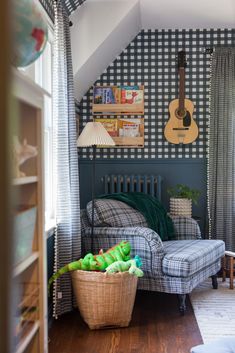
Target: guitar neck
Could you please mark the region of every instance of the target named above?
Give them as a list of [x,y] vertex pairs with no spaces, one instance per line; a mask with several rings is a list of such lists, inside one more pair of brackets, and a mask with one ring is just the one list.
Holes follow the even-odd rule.
[[185,107],[185,75],[185,69],[182,67],[180,67],[179,70],[179,102],[179,109],[180,111],[184,111]]

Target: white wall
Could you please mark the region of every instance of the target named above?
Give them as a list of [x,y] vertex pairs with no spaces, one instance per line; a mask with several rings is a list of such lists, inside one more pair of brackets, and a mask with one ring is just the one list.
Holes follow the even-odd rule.
[[140,21],[139,4],[138,0],[129,0],[128,2],[120,1],[102,1],[98,2],[88,1],[78,8],[71,17],[73,24],[71,28],[71,40],[75,86],[75,98],[79,101],[96,79],[122,51],[132,40],[138,33],[140,29]]

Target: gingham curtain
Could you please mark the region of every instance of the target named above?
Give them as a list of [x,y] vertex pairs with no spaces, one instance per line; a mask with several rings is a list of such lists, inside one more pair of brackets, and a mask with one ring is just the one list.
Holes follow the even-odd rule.
[[[74,11],[75,11],[78,6],[82,5],[83,2],[85,2],[85,0],[61,0],[61,2],[63,5],[68,15],[69,15]],[[54,22],[54,13],[53,0],[39,0],[42,5],[53,22]]]
[[[55,271],[66,264],[79,258],[81,253],[81,240],[79,188],[78,163],[76,141],[76,130],[75,107],[72,64],[70,40],[69,19],[67,14],[60,0],[54,2],[55,21],[54,34],[53,78],[53,122],[55,127],[54,131],[55,155],[55,177],[57,180],[57,200],[56,204],[57,218],[57,229],[55,239]],[[68,273],[57,280],[54,286],[54,316],[56,317],[72,309],[72,289],[70,276]]]
[[221,239],[225,241],[227,250],[235,251],[235,48],[217,48],[212,56],[211,79],[211,111],[209,141],[208,172],[208,205],[210,224],[210,237],[216,239]]

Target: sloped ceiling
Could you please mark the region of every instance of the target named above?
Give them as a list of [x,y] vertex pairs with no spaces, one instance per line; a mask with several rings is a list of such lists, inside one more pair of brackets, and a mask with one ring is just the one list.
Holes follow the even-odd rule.
[[[71,16],[73,24],[71,31],[71,38],[74,70],[75,98],[79,101],[89,88],[107,67],[123,50],[141,29],[171,29],[216,28],[235,28],[235,0],[197,0],[193,1],[187,0],[87,0],[80,6],[78,6],[84,0],[74,0],[77,4],[78,8]],[[63,0],[71,5],[73,1],[71,0]]]
[[71,40],[74,77],[75,98],[79,101],[91,85],[95,82],[97,78],[109,65],[125,48],[140,31],[140,21],[139,4],[138,0],[130,0],[125,3],[121,1],[108,1],[93,2],[86,1],[71,17],[73,24],[71,28]]

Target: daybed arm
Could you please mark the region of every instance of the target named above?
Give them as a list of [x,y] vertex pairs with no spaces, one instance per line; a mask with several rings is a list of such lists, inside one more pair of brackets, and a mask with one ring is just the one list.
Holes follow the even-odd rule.
[[[141,258],[143,264],[142,269],[145,273],[146,276],[161,273],[161,264],[164,253],[163,249],[162,242],[158,234],[149,228],[135,227],[115,228],[117,227],[94,227],[93,252],[96,253],[101,249],[105,251],[109,248],[115,245],[121,241],[126,240],[130,242],[131,246],[131,258],[138,254]],[[91,227],[82,230],[82,246],[84,254],[90,251],[91,245]]]
[[177,240],[194,239],[201,239],[201,233],[200,228],[197,222],[197,221],[192,218],[183,216],[171,216],[174,225],[176,238]]

